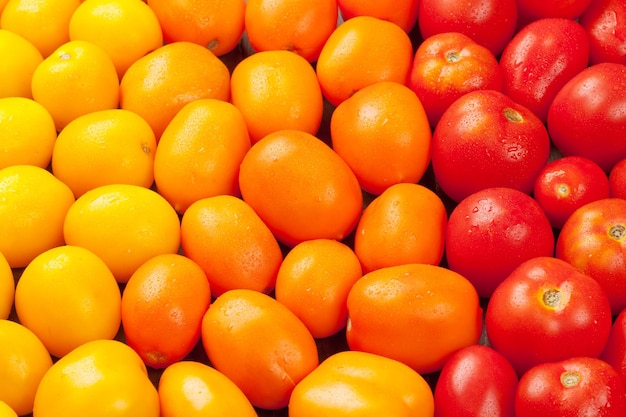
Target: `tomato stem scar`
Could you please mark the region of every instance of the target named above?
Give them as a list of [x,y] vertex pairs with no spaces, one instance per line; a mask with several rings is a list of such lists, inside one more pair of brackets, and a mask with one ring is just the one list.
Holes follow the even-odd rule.
[[546,291],[545,291],[543,295],[543,301],[545,305],[552,308],[556,308],[560,304],[561,298],[561,294],[559,290],[557,289],[550,289]]
[[506,107],[503,111],[503,114],[507,120],[516,123],[522,123],[524,120],[520,113],[517,111],[511,108]]
[[561,374],[560,379],[561,384],[566,388],[569,388],[577,386],[580,382],[581,378],[581,376],[578,372],[570,371],[566,371]]
[[445,57],[446,61],[451,63],[458,62],[461,58],[459,51],[455,50],[451,50],[446,52]]
[[608,232],[609,236],[613,239],[620,241],[626,236],[626,227],[622,224],[616,224],[612,226],[611,227]]

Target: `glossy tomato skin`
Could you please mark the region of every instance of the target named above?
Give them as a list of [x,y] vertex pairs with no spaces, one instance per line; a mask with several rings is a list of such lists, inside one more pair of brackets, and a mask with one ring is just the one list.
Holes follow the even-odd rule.
[[622,417],[626,408],[626,390],[621,379],[615,370],[607,363],[597,358],[581,357],[574,357],[562,361],[540,364],[530,370],[520,378],[516,398],[516,417],[542,417],[546,416],[573,417],[585,416],[604,417]]
[[626,64],[626,2],[619,0],[594,0],[580,17],[580,23],[586,31],[588,35],[590,44],[590,64],[592,65],[603,62],[610,62]]
[[612,366],[620,375],[626,385],[626,310],[624,310],[615,317],[608,340],[603,351],[600,356],[600,358]]
[[532,367],[541,363],[561,360],[574,356],[599,357],[608,339],[611,327],[612,319],[609,301],[601,286],[592,278],[586,275],[562,260],[551,257],[537,257],[524,262],[517,268],[497,287],[489,301],[485,320],[487,335],[492,347],[508,359],[520,376]]
[[445,111],[433,133],[432,154],[431,160],[435,178],[444,193],[456,202],[479,190],[492,187],[510,187],[529,194],[532,190],[536,176],[546,163],[550,153],[550,140],[546,127],[530,110],[518,104],[502,93],[494,90],[480,90],[467,93],[458,99]]
[[513,36],[516,28],[518,13],[516,0],[487,0],[481,1],[473,0],[469,1],[463,0],[421,0],[418,18],[418,24],[421,35],[425,39],[437,33],[450,32],[461,32],[492,51],[495,56],[499,55]]
[[485,89],[501,91],[502,87],[502,71],[494,54],[487,48],[479,44],[469,37],[459,32],[446,32],[432,35],[421,43],[415,53],[410,75],[409,86],[417,95],[425,108],[431,126],[435,126],[446,109],[458,98],[467,92]]
[[564,18],[573,20],[580,16],[592,2],[592,0],[578,0],[556,1],[534,0],[517,0],[518,10],[518,27],[538,19],[547,18]]
[[548,111],[547,125],[550,136],[555,146],[565,155],[577,155],[586,157],[594,161],[607,172],[620,160],[626,158],[626,114],[623,110],[626,106],[626,65],[611,63],[602,63],[588,67],[570,79],[556,95]]
[[452,355],[446,362],[440,373],[434,390],[435,410],[435,417],[474,417],[478,415],[508,417],[515,417],[515,394],[518,383],[518,377],[515,370],[505,357],[490,347],[476,344],[461,349]]
[[587,67],[589,56],[589,43],[586,32],[580,24],[574,20],[559,18],[546,18],[534,21],[520,30],[507,45],[503,51],[499,61],[501,66],[504,79],[503,92],[515,101],[533,111],[542,122],[546,122],[548,110],[552,101],[561,88],[574,76]]
[[626,158],[621,160],[614,165],[609,174],[609,178],[610,196],[620,198],[626,199]]
[[607,198],[589,203],[576,210],[565,223],[558,237],[556,245],[556,257],[564,260],[596,280],[604,289],[610,301],[613,314],[616,315],[626,308],[626,200],[618,198]]
[[474,286],[481,297],[490,297],[496,287],[518,266],[524,261],[539,256],[552,256],[554,252],[554,234],[547,218],[536,201],[520,191],[509,188],[489,188],[470,195],[456,206],[450,215],[446,231],[446,245],[445,254],[449,268],[467,278]]

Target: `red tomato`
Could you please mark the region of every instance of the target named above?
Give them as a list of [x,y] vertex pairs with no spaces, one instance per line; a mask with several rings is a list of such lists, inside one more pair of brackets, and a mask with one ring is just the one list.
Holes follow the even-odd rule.
[[626,308],[626,200],[618,198],[608,198],[589,203],[579,208],[568,218],[560,232],[556,245],[556,256],[571,264],[596,280],[604,289],[611,303],[613,315],[617,314]]
[[508,359],[520,375],[532,367],[541,363],[561,360],[574,356],[598,357],[602,351],[609,336],[612,320],[610,304],[601,286],[593,279],[562,260],[551,257],[537,257],[524,262],[509,275],[494,291],[487,307],[485,320],[487,335],[492,347]]
[[450,357],[442,369],[434,388],[435,417],[465,417],[486,416],[515,417],[514,407],[516,390],[518,383],[518,378],[515,370],[506,358],[492,348],[481,345],[472,345],[459,350]]
[[610,62],[626,64],[626,3],[622,0],[594,0],[580,17],[580,23],[587,33],[589,39],[590,49],[590,64],[593,65],[604,62]]
[[533,195],[546,214],[551,224],[555,228],[560,229],[569,216],[578,208],[587,203],[609,197],[609,180],[605,172],[594,162],[586,158],[575,156],[570,156],[557,159],[546,165],[536,179]]
[[410,75],[409,86],[416,94],[421,101],[427,114],[431,126],[435,126],[443,113],[455,100],[468,92],[483,89],[502,90],[502,76],[501,69],[495,56],[491,51],[460,32],[444,32],[429,37],[420,44],[415,55]]
[[449,32],[453,31],[460,32],[468,36],[478,43],[490,49],[494,55],[498,56],[513,36],[516,26],[518,14],[516,0],[421,0],[418,18],[418,24],[421,34],[425,39],[437,33]]
[[585,30],[576,21],[558,18],[546,18],[532,22],[520,30],[507,45],[503,51],[500,60],[504,81],[503,92],[516,102],[533,111],[545,124],[549,107],[552,101],[561,88],[574,76],[587,67],[589,56],[589,43]]
[[547,122],[548,130],[555,146],[565,155],[579,155],[593,160],[607,172],[620,160],[626,158],[626,110],[626,93],[626,65],[611,63],[602,63],[587,68],[576,75],[559,91],[549,108]]
[[600,358],[610,364],[620,375],[626,385],[626,310],[624,310],[618,314],[613,323],[609,337],[609,338],[601,355]]
[[516,417],[541,417],[548,416],[571,417],[587,416],[602,417],[623,417],[626,406],[626,391],[624,384],[615,370],[605,362],[597,358],[576,357],[557,362],[547,363],[536,366],[521,377],[516,396]]
[[574,19],[581,15],[586,8],[592,3],[592,0],[561,0],[557,1],[535,0],[517,0],[519,17],[518,22],[520,27],[534,20],[545,18],[559,18]]
[[609,174],[609,178],[610,196],[620,198],[626,199],[626,158],[625,158],[614,165]]
[[545,126],[531,111],[515,102],[500,92],[491,90],[480,90],[467,93],[454,102],[444,113],[433,134],[432,165],[435,178],[444,193],[457,202],[474,192],[491,187],[510,187],[529,194],[532,190],[536,176],[546,163],[550,153],[550,140]]
[[548,220],[536,201],[528,195],[510,188],[489,188],[473,194],[462,201],[456,206],[450,215],[446,232],[446,257],[449,268],[459,273],[472,282],[481,297],[489,297],[497,286],[521,263],[537,256],[552,256],[554,251],[554,235]]

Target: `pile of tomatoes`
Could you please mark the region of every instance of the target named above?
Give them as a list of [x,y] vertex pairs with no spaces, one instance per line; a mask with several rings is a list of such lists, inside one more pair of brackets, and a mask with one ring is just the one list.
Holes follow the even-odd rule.
[[0,0],[0,51],[17,59],[0,62],[0,333],[0,416],[190,417],[204,415],[269,416],[572,416],[626,416],[626,3],[622,0],[405,0],[387,3],[369,0]]

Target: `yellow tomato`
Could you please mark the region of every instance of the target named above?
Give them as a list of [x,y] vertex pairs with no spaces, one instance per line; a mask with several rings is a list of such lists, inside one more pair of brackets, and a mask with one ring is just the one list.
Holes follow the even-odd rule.
[[2,401],[0,401],[0,417],[18,417],[16,413],[6,402]]
[[13,272],[3,254],[0,251],[0,319],[7,319],[9,316],[13,305],[15,290],[15,281],[13,276]]

